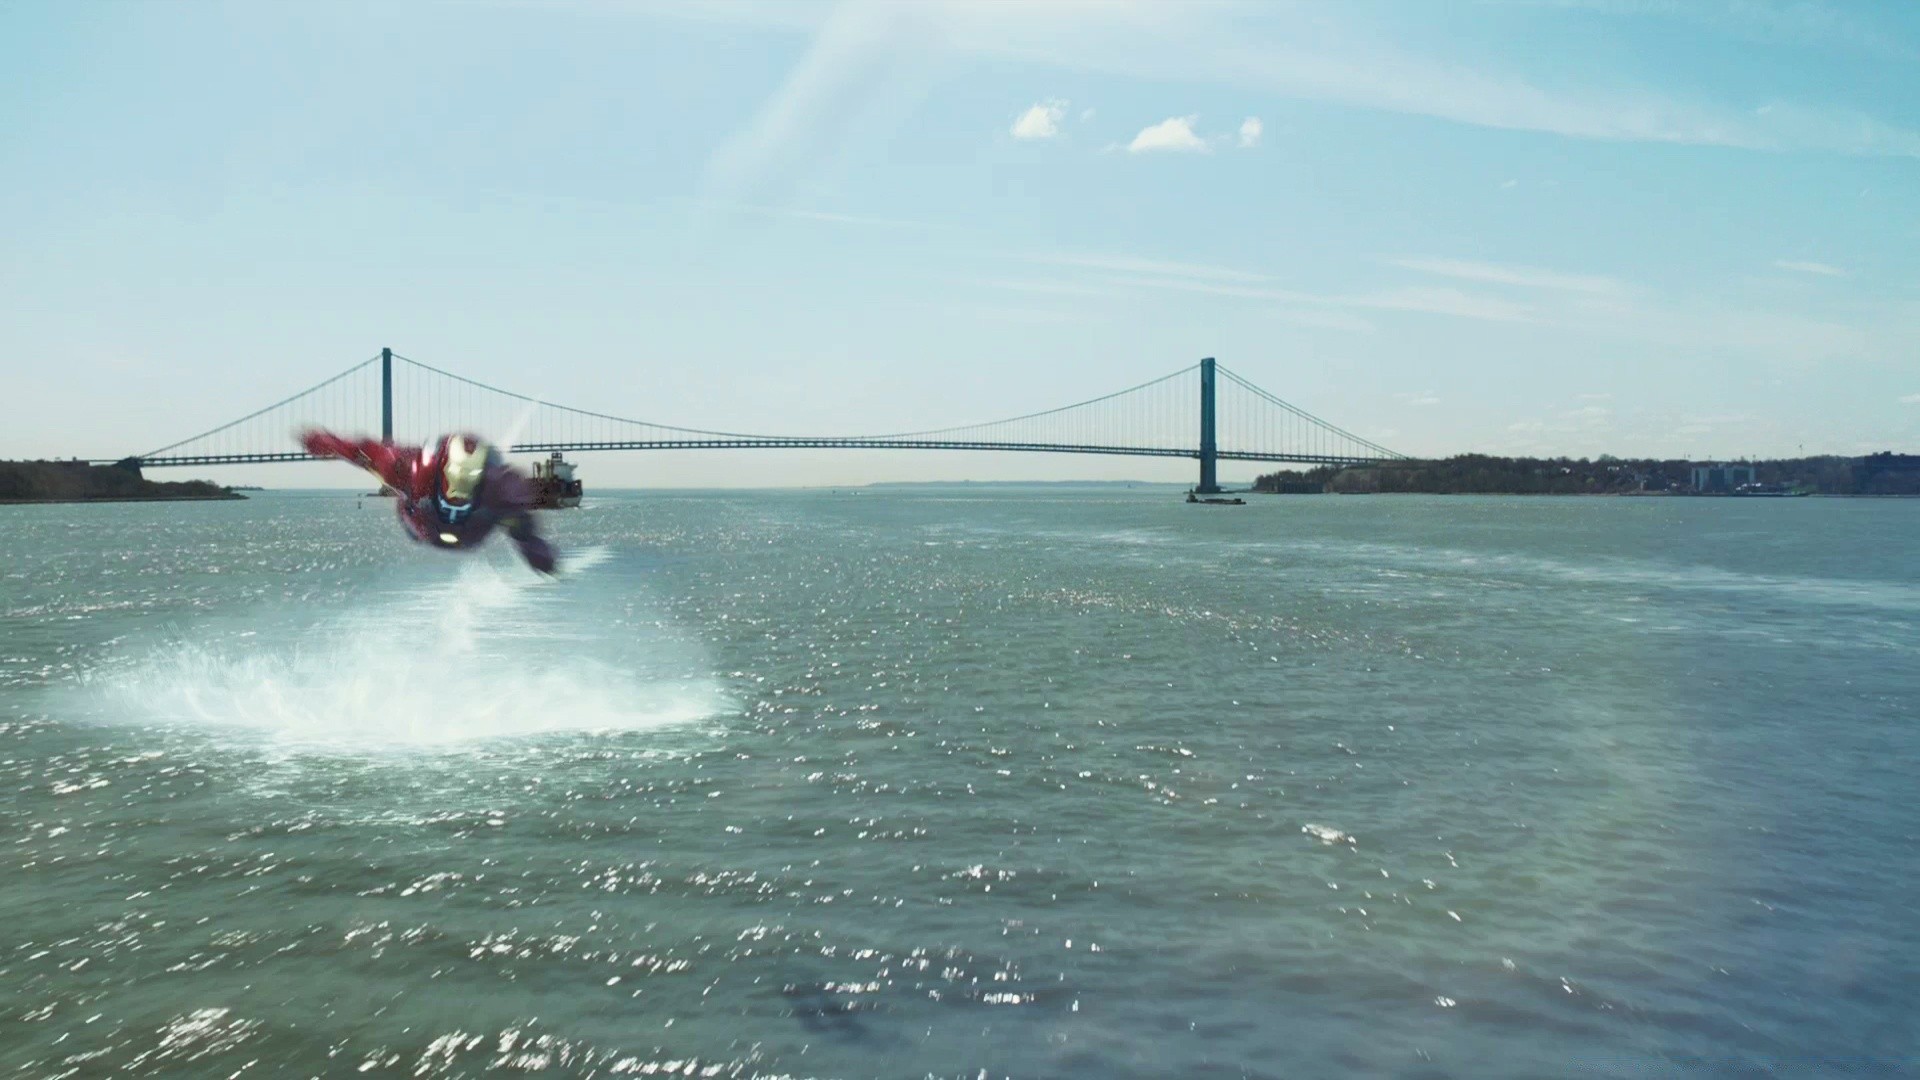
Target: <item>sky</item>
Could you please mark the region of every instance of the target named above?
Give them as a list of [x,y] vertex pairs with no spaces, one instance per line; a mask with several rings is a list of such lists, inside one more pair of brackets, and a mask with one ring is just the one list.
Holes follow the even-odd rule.
[[[1480,2],[873,2],[57,3],[15,0],[0,18],[0,458],[138,453],[249,412],[389,347],[417,360],[559,403],[692,428],[852,435],[955,425],[1033,412],[1114,391],[1213,357],[1274,394],[1400,452],[1723,457],[1920,450],[1920,3],[1737,0],[1484,0]],[[1122,478],[1191,481],[1192,463],[1058,455],[845,451],[604,453],[580,458],[589,486],[835,485],[898,480]],[[206,471],[230,482],[341,485],[325,465]]]

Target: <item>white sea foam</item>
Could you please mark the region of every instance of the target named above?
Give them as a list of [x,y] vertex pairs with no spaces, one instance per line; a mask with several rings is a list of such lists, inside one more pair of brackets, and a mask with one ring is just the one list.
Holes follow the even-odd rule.
[[[1920,586],[1882,579],[1845,580],[1828,577],[1769,575],[1714,566],[1664,562],[1639,557],[1593,556],[1578,560],[1516,553],[1473,553],[1439,547],[1289,539],[1288,547],[1294,558],[1311,555],[1343,561],[1359,559],[1374,565],[1374,573],[1387,577],[1381,564],[1393,564],[1415,571],[1446,573],[1470,568],[1483,582],[1504,583],[1521,579],[1546,580],[1555,584],[1610,585],[1637,588],[1765,595],[1768,599],[1818,607],[1850,607],[1904,612],[1920,610]],[[1238,551],[1267,551],[1273,543],[1234,545]]]
[[611,550],[603,545],[598,545],[562,555],[559,568],[562,573],[570,575],[579,574],[605,563],[611,555]]
[[546,580],[513,564],[476,560],[460,566],[454,576],[392,596],[369,609],[296,632],[283,625],[249,636],[184,641],[107,680],[108,713],[116,719],[177,723],[260,735],[278,741],[360,753],[565,732],[649,730],[687,724],[725,709],[724,698],[687,642],[605,633],[612,616],[605,601],[618,590],[574,578],[606,563],[611,553],[599,547],[569,557],[558,580]]
[[1329,845],[1340,842],[1351,844],[1357,844],[1357,839],[1339,829],[1328,826],[1308,823],[1302,826],[1301,831],[1318,839],[1325,845]]

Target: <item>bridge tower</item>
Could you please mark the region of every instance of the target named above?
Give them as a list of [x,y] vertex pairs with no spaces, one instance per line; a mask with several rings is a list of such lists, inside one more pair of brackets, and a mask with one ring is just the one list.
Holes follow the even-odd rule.
[[382,442],[392,443],[393,425],[392,373],[392,349],[388,347],[382,349],[382,376],[381,380],[382,394]]
[[1222,491],[1217,482],[1217,454],[1215,396],[1215,358],[1209,357],[1200,361],[1200,440],[1199,445],[1200,477],[1196,491],[1200,494],[1217,494]]

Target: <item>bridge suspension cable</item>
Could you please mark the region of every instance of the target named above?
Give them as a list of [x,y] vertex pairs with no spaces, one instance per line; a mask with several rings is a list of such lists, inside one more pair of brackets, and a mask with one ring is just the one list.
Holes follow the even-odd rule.
[[[1001,420],[975,424],[873,436],[871,438],[900,439],[917,438],[983,432],[989,429],[1010,427],[1061,415],[1076,410],[1109,404],[1119,399],[1153,389],[1193,373],[1199,365],[1192,365],[1140,384],[1073,404],[1026,414]],[[1141,413],[1136,409],[1134,419]]]
[[[357,385],[361,381],[370,383],[373,404],[377,407],[377,380],[354,380],[353,376],[368,374],[381,357],[377,354],[321,382],[246,415],[200,433],[137,456],[141,461],[169,457],[197,458],[251,454],[273,441],[272,435],[261,439],[261,432],[271,430],[284,444],[295,427],[321,425],[347,427],[364,425],[370,417],[363,414],[369,398],[367,386]],[[282,459],[305,458],[305,452],[283,452]],[[191,444],[194,453],[182,455],[172,453]],[[296,410],[296,403],[308,402]]]
[[1230,384],[1246,394],[1251,400],[1233,394],[1225,395],[1225,403],[1237,419],[1221,428],[1231,434],[1232,442],[1223,440],[1220,448],[1223,456],[1244,456],[1255,459],[1285,453],[1360,461],[1402,459],[1406,456],[1346,430],[1276,396],[1219,364],[1215,370]]
[[[1174,457],[1343,464],[1392,459],[1402,456],[1271,394],[1235,372],[1206,360],[1132,386],[1071,404],[981,423],[869,435],[772,435],[667,424],[563,405],[489,384],[386,351],[268,407],[139,456],[146,465],[189,465],[300,460],[308,456],[292,441],[296,430],[317,425],[345,432],[379,432],[389,416],[395,441],[419,443],[445,431],[466,430],[481,433],[515,451],[779,447],[1008,450]],[[1213,417],[1211,444],[1200,434],[1202,412]]]
[[1190,456],[1198,390],[1190,366],[1128,388],[1069,405],[987,422],[913,431],[852,435],[767,434],[676,425],[557,404],[468,378],[395,353],[397,368],[395,436],[417,440],[458,427],[492,433],[518,450],[787,446],[989,449],[1072,449],[1078,452]]
[[[392,358],[403,362],[414,370],[438,376],[475,390],[496,395],[531,406],[586,419],[690,435],[720,438],[752,439],[762,437],[752,434],[685,427],[629,418],[561,405],[480,382],[395,353]],[[426,387],[424,393],[407,395],[407,400],[423,402],[414,412],[412,429],[420,439],[436,433],[473,425],[455,420],[461,402],[437,400],[431,387]]]

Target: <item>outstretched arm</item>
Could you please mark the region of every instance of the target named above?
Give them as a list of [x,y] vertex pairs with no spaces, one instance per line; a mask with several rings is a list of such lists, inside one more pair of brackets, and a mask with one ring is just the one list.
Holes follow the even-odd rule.
[[502,520],[501,526],[517,546],[522,556],[533,569],[545,574],[554,574],[557,560],[555,552],[545,539],[539,536],[534,526],[532,511],[518,510]]
[[409,475],[419,448],[391,444],[371,439],[350,440],[321,429],[310,429],[301,434],[300,441],[308,453],[320,457],[338,458],[359,466],[373,473],[389,486],[404,492],[409,488]]

